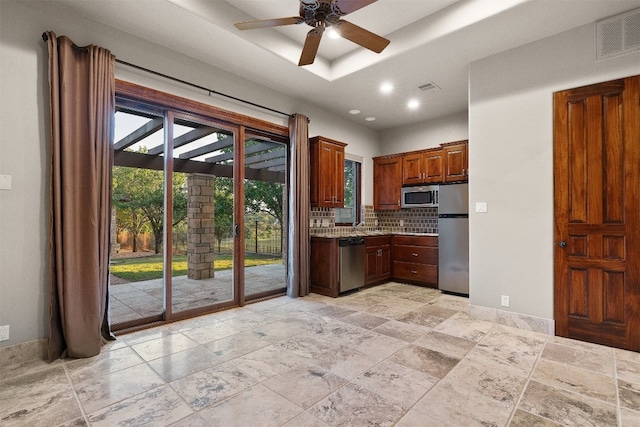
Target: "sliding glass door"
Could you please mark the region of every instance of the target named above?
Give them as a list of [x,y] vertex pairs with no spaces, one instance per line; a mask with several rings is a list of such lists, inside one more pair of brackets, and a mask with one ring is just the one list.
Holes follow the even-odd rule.
[[[112,246],[110,268],[109,303],[111,321],[115,326],[126,326],[162,320],[165,306],[163,275],[164,266],[162,246],[163,235],[164,176],[162,158],[147,162],[147,167],[138,167],[134,161],[116,163],[112,171]],[[149,153],[164,146],[164,112],[148,108],[141,111],[120,109],[115,113],[115,125],[114,152],[127,152],[132,159],[153,159]]]
[[181,317],[239,304],[239,297],[235,275],[235,225],[238,221],[234,210],[235,145],[238,129],[224,128],[213,122],[183,114],[174,116],[173,154],[173,218],[172,231],[173,247],[172,252],[171,315]]
[[251,134],[247,132],[244,143],[244,204],[245,208],[244,235],[244,254],[245,296],[246,300],[258,299],[277,293],[284,293],[286,289],[286,272],[285,268],[286,250],[286,190],[287,144]]
[[110,312],[113,331],[121,330],[159,321],[170,321],[243,304],[248,301],[284,293],[286,280],[286,197],[287,137],[281,133],[273,133],[178,108],[169,108],[118,96],[115,122],[113,185],[113,218],[110,296]]

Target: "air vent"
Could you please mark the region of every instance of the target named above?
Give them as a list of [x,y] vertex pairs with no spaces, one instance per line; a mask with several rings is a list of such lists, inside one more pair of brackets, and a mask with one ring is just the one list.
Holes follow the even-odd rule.
[[622,55],[640,50],[640,9],[636,9],[631,11],[609,18],[596,22],[596,31],[597,35],[596,40],[596,58],[598,61]]
[[418,86],[418,88],[422,91],[430,91],[435,90],[440,88],[433,82],[428,82],[428,83]]

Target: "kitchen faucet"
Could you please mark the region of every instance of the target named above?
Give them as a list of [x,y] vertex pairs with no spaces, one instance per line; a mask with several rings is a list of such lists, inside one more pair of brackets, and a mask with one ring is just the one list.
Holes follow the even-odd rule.
[[354,222],[353,224],[352,231],[356,232],[357,227],[363,226],[365,223],[364,219],[363,221],[362,221],[358,223]]

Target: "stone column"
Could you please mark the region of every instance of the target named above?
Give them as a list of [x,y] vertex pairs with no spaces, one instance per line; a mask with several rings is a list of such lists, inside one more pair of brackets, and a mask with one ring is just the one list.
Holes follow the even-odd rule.
[[111,215],[110,235],[111,245],[111,256],[115,256],[120,251],[120,246],[117,241],[117,217],[116,213],[117,211],[115,206],[112,206]]
[[214,225],[214,176],[196,173],[187,175],[188,193],[188,215],[187,246],[188,278],[197,280],[210,278],[214,278],[214,250],[215,246]]

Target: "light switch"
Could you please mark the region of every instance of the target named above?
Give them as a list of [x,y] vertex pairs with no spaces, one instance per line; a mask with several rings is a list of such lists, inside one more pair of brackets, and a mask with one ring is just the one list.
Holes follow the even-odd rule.
[[485,213],[488,211],[487,202],[476,202],[475,208],[475,212],[478,213]]
[[3,190],[11,190],[11,175],[0,175],[0,189]]

